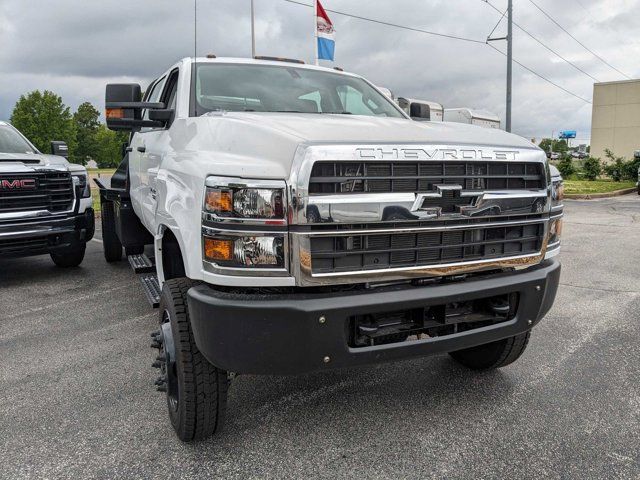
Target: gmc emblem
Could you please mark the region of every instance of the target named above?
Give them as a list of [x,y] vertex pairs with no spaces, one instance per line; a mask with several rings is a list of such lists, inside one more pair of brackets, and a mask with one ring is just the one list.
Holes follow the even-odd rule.
[[37,188],[36,179],[20,179],[8,180],[4,179],[0,181],[0,189],[6,189],[11,190],[16,189],[33,189]]

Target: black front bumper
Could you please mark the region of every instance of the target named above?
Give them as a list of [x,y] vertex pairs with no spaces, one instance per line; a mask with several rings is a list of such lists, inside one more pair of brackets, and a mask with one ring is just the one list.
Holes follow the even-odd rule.
[[94,211],[88,208],[84,213],[62,217],[7,221],[0,223],[0,258],[11,258],[51,253],[70,246],[76,243],[89,241],[93,236],[95,229]]
[[[552,306],[559,283],[560,265],[557,260],[550,260],[527,270],[482,276],[458,282],[426,286],[394,287],[329,294],[251,295],[223,293],[205,285],[198,285],[188,291],[188,302],[191,322],[197,346],[207,359],[219,368],[238,373],[273,374],[293,374],[333,368],[354,366],[454,351],[498,340],[525,332],[542,319]],[[348,342],[348,323],[351,316],[482,299],[515,292],[520,296],[514,318],[498,324],[438,337],[366,347],[351,348]]]

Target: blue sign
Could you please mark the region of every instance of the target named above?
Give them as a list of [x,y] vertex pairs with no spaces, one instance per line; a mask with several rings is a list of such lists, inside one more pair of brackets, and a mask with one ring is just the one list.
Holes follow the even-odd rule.
[[564,139],[576,138],[576,131],[561,131],[559,134],[559,138]]

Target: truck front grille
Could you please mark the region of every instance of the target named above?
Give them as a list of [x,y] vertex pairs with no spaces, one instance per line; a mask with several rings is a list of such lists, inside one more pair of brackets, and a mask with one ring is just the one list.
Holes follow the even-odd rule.
[[541,251],[544,234],[544,222],[531,224],[494,227],[473,227],[450,230],[409,233],[376,233],[345,235],[329,235],[315,236],[310,239],[312,266],[312,273],[316,274],[412,267],[457,263],[533,254]]
[[[53,213],[68,211],[72,208],[74,199],[73,185],[70,173],[66,172],[35,172],[31,173],[9,174],[0,175],[0,213],[46,210]],[[35,187],[29,188],[23,188],[17,187],[17,181],[35,180]]]
[[309,184],[310,195],[344,193],[380,193],[403,192],[424,192],[433,191],[435,185],[459,185],[465,190],[480,191],[487,190],[546,189],[546,178],[543,164],[538,162],[504,162],[494,161],[490,162],[470,161],[390,162],[343,162],[321,161],[314,164]]

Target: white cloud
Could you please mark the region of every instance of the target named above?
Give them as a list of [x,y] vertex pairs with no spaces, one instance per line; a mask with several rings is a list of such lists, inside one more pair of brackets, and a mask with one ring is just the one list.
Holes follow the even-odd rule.
[[[0,8],[0,118],[8,118],[18,96],[33,89],[48,89],[59,93],[72,108],[87,100],[102,108],[105,83],[127,79],[145,84],[179,58],[193,54],[193,1],[187,0],[104,0],[97,2],[82,0],[58,0],[54,2],[3,0]],[[484,45],[460,42],[375,24],[330,13],[337,31],[337,65],[361,74],[399,94],[438,101],[447,106],[467,106],[494,111],[504,119],[505,58]],[[640,43],[633,33],[640,14],[640,0],[568,0],[561,5],[550,0],[534,0],[578,38],[613,65],[629,75],[639,75]],[[481,0],[399,0],[392,2],[372,2],[368,0],[323,0],[324,7],[409,26],[483,40],[500,16]],[[581,138],[589,137],[591,107],[514,65],[513,131],[527,137],[540,137],[562,129],[577,129]],[[312,9],[278,0],[256,0],[257,54],[309,59],[313,56]],[[198,0],[198,52],[229,56],[250,55],[249,0]],[[541,14],[529,1],[515,2],[515,21],[600,81],[622,79],[620,74],[603,64]],[[515,28],[514,57],[577,95],[590,99],[593,91],[592,81]],[[507,0],[490,0],[501,11]],[[504,33],[504,21],[495,34]]]

